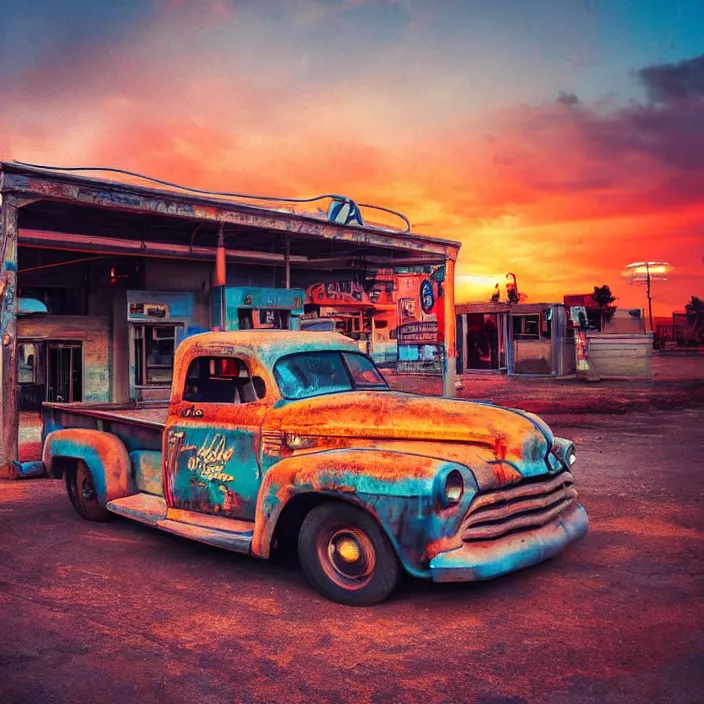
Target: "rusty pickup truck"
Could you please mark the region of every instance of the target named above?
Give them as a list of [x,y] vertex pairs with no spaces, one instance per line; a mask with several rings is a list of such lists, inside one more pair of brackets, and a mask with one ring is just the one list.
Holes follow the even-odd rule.
[[186,339],[177,349],[170,403],[160,409],[83,404],[44,404],[43,465],[50,477],[64,477],[70,501],[83,518],[99,521],[118,514],[171,533],[260,558],[268,558],[274,549],[296,549],[306,579],[327,598],[350,605],[378,604],[391,594],[402,571],[441,582],[488,579],[546,560],[586,534],[589,520],[577,497],[572,471],[576,456],[573,443],[553,436],[548,426],[535,415],[490,404],[393,392],[370,358],[360,353],[355,342],[335,333],[272,331],[203,333]]

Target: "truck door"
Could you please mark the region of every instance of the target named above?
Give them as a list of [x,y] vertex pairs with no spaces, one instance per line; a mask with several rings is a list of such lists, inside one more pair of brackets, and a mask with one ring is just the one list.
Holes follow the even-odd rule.
[[265,394],[259,378],[250,376],[250,366],[245,358],[204,356],[194,358],[189,367],[181,399],[173,401],[166,428],[164,454],[165,468],[164,489],[168,505],[174,508],[253,521],[261,474],[259,459],[260,428],[268,406],[261,400]]

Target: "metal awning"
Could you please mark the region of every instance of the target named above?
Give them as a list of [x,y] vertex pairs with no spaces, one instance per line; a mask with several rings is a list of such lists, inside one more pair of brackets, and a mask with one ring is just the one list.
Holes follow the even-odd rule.
[[0,163],[0,193],[16,196],[20,200],[18,241],[20,245],[107,254],[211,259],[214,255],[218,232],[222,225],[229,259],[269,264],[283,263],[288,245],[291,266],[318,268],[355,268],[366,265],[403,266],[442,263],[447,259],[456,259],[460,243],[371,225],[341,225],[330,222],[324,213],[300,213],[284,208],[265,207],[219,197],[199,195],[71,174],[10,163]]
[[505,302],[476,302],[472,303],[457,304],[455,309],[457,315],[466,314],[485,314],[508,313],[514,316],[537,314],[543,311],[544,309],[564,305],[561,303],[524,303],[512,304]]

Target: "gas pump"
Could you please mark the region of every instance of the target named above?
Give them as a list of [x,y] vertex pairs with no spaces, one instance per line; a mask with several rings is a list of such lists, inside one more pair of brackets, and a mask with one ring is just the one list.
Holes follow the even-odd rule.
[[299,330],[301,317],[304,311],[304,298],[305,292],[301,289],[285,289],[254,287],[239,287],[217,286],[212,288],[213,327],[225,331],[252,329],[278,329]]

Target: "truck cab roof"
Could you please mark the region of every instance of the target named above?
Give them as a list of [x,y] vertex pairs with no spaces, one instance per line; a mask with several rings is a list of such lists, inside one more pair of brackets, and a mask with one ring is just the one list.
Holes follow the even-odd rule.
[[206,332],[190,336],[183,341],[182,345],[196,344],[202,347],[211,345],[215,347],[226,345],[232,345],[256,348],[262,345],[268,345],[275,344],[282,354],[286,354],[301,351],[308,351],[312,348],[339,349],[356,348],[356,343],[348,337],[336,332],[324,332],[292,330],[262,329],[242,330],[219,332]]
[[280,358],[287,355],[305,352],[335,350],[359,352],[359,348],[353,340],[335,332],[323,332],[257,329],[220,332],[207,332],[188,337],[178,346],[176,368],[180,366],[178,360],[188,360],[201,356],[225,356],[243,354],[257,358],[262,365],[269,368]]

